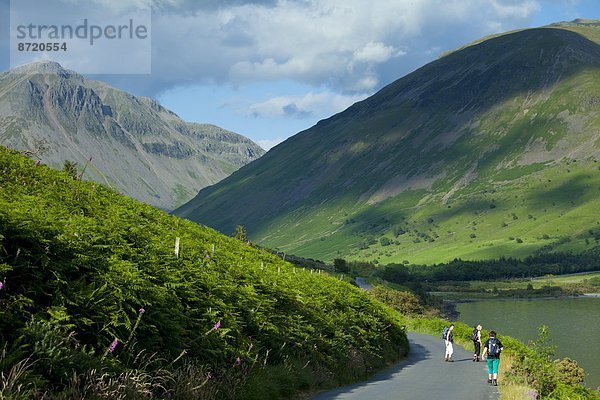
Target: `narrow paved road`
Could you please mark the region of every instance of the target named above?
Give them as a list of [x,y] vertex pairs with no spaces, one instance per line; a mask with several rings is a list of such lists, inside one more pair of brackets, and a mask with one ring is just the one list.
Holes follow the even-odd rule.
[[370,380],[319,394],[312,400],[450,400],[493,400],[498,399],[498,388],[487,385],[487,372],[485,362],[473,363],[471,349],[466,350],[455,344],[454,363],[443,362],[444,346],[442,339],[433,336],[409,332],[410,350],[409,357],[394,366],[377,374]]
[[367,283],[365,279],[360,277],[358,277],[354,279],[359,288],[363,289],[364,290],[370,290],[372,287],[372,285],[368,283]]

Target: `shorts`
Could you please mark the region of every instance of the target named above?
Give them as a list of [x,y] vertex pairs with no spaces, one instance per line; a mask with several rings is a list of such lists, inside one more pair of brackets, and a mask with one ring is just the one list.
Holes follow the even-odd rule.
[[487,358],[487,362],[488,372],[490,374],[498,374],[498,370],[500,359],[498,358]]

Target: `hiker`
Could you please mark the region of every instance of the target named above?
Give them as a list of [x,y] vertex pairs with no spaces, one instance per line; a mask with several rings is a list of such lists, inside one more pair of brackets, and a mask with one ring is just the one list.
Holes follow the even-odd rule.
[[501,342],[496,336],[496,331],[490,331],[489,335],[489,339],[485,343],[482,358],[485,359],[487,354],[488,379],[488,383],[494,386],[498,386],[497,382],[498,370],[500,359],[500,354],[503,349],[503,346]]
[[481,348],[482,341],[481,340],[481,334],[482,326],[480,325],[476,325],[478,326],[475,326],[472,333],[471,338],[474,344],[474,349],[473,362],[479,362],[480,360]]
[[453,334],[454,327],[454,323],[453,325],[452,323],[443,336],[445,343],[445,356],[444,361],[449,362],[455,362],[452,358],[453,352],[453,342],[454,332]]

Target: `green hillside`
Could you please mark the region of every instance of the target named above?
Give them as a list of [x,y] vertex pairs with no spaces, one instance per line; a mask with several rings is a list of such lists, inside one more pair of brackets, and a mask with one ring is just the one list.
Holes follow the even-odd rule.
[[[407,342],[401,318],[356,288],[335,278],[294,267],[273,255],[128,198],[95,183],[83,181],[36,163],[0,146],[0,340],[0,398],[21,399],[41,398],[44,391],[52,398],[145,398],[207,399],[288,397],[295,392],[356,379],[407,353]],[[179,256],[175,255],[175,240],[179,237]]]
[[524,30],[487,38],[448,54],[393,83],[367,99],[293,137],[218,184],[202,190],[195,198],[174,213],[230,233],[237,224],[244,225],[253,239],[268,246],[302,256],[328,260],[339,257],[386,263],[393,262],[428,263],[449,261],[455,258],[476,259],[504,256],[522,257],[540,251],[578,251],[595,246],[600,238],[597,216],[600,202],[600,24],[588,20]]

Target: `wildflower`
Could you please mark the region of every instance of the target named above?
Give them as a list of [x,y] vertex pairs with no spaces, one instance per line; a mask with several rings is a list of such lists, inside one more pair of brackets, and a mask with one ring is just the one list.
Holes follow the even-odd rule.
[[218,321],[206,334],[212,333],[213,332],[217,330],[221,327],[221,321]]
[[530,390],[528,392],[529,397],[533,400],[536,400],[538,397],[538,392],[534,389]]
[[125,341],[125,346],[129,345],[132,339],[134,334],[138,327],[141,320],[142,316],[145,312],[145,309],[142,307],[138,310],[139,314],[134,325],[126,342]]
[[109,353],[112,353],[115,349],[119,342],[117,338],[115,338],[109,347],[108,350]]
[[0,290],[2,290],[5,284],[3,283],[5,282],[0,282]]
[[241,360],[239,356],[236,358],[235,364],[236,366],[241,364]]

